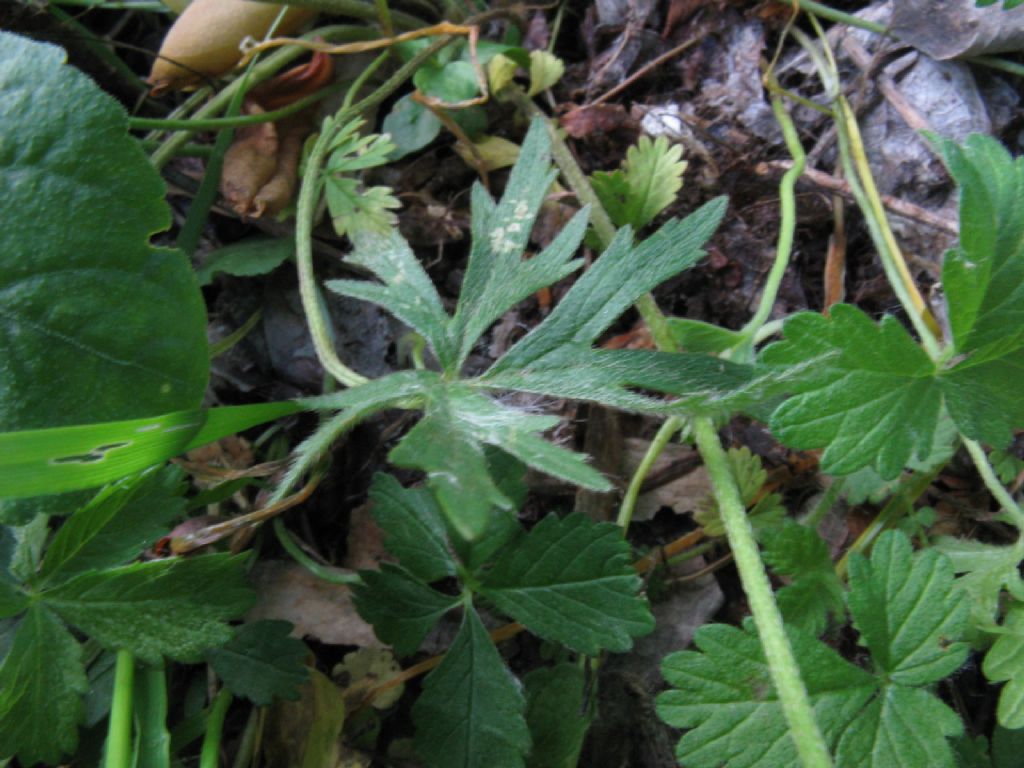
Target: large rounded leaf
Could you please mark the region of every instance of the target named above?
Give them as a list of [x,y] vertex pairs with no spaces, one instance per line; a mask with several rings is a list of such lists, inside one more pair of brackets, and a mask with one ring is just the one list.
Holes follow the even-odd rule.
[[84,75],[66,64],[63,50],[0,31],[0,381],[0,432],[150,416],[199,406],[209,373],[203,300],[187,260],[180,252],[152,248],[148,238],[170,224],[162,181],[128,132],[125,111]]

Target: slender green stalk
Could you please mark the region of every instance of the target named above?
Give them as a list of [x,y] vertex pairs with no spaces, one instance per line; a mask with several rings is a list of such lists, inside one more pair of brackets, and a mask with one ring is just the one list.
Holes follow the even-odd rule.
[[95,35],[92,31],[78,22],[74,17],[52,4],[46,6],[50,14],[60,21],[61,25],[66,27],[82,38],[92,54],[112,69],[124,83],[138,93],[145,93],[147,88],[138,75],[118,56],[111,49],[112,44],[108,41]]
[[361,580],[357,574],[340,573],[333,569],[326,567],[315,561],[305,552],[297,544],[280,517],[275,517],[272,523],[274,532],[279,542],[286,551],[290,555],[300,564],[320,579],[334,584],[350,584],[357,583]]
[[122,650],[117,652],[113,697],[110,715],[105,759],[104,764],[105,768],[129,768],[132,764],[132,703],[134,682],[135,664],[133,656],[129,651]]
[[1010,521],[1021,533],[1021,538],[1024,538],[1024,512],[998,479],[982,447],[975,441],[964,437],[963,441],[986,486],[1005,511]]
[[828,768],[833,764],[818,726],[799,669],[785,633],[783,623],[751,527],[726,455],[712,421],[705,416],[693,420],[694,435],[710,479],[730,545],[760,638],[773,682],[799,756],[804,768]]
[[836,477],[831,483],[821,496],[814,508],[800,522],[807,527],[816,528],[830,511],[835,504],[845,486],[846,480],[844,477]]
[[[192,200],[176,242],[177,247],[190,257],[194,254],[197,248],[211,208],[217,198],[225,156],[233,140],[234,128],[228,128],[218,135],[198,190]],[[251,64],[240,79],[243,83],[243,87],[236,90],[227,110],[228,116],[235,116],[240,113],[244,96],[244,85],[252,70]]]
[[239,115],[230,117],[206,119],[170,119],[129,117],[129,128],[133,130],[167,130],[210,131],[276,121],[294,114],[319,101],[332,91],[334,87],[327,87],[310,94],[283,108],[254,115]]
[[[357,115],[387,98],[411,76],[420,65],[453,40],[453,36],[446,36],[421,51],[400,68],[371,94],[354,106],[343,106],[320,133],[308,156],[297,202],[296,219],[296,260],[302,304],[318,358],[325,370],[341,384],[351,387],[366,383],[368,379],[349,368],[338,357],[330,337],[330,332],[324,308],[319,298],[313,266],[312,241],[313,221],[323,186],[321,171],[336,130]],[[350,101],[352,96],[365,81],[365,77],[359,79],[350,87],[346,102]]]
[[684,425],[684,420],[677,416],[671,416],[662,424],[634,473],[622,500],[616,523],[625,530],[629,527],[643,483],[657,459],[671,440]]
[[225,719],[233,697],[230,691],[226,688],[222,688],[215,697],[206,720],[206,729],[201,751],[199,768],[218,768],[220,750]]
[[917,473],[902,481],[881,511],[875,518],[861,533],[836,564],[835,570],[840,579],[846,579],[849,559],[855,553],[866,554],[880,534],[891,527],[909,510],[916,501],[931,485],[939,473],[939,468],[929,472]]
[[780,286],[790,260],[796,226],[796,208],[795,185],[805,166],[806,156],[795,126],[785,107],[782,98],[776,95],[771,100],[773,111],[783,134],[786,145],[793,159],[793,166],[784,174],[780,184],[780,226],[775,260],[764,286],[758,309],[741,331],[750,346],[762,327],[768,320],[775,304]]

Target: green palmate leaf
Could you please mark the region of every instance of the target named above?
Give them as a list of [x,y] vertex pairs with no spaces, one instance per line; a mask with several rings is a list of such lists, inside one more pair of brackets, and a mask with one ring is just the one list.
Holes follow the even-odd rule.
[[377,284],[366,281],[336,280],[326,283],[330,289],[342,295],[373,302],[383,307],[423,336],[434,351],[445,370],[454,363],[453,349],[447,338],[449,318],[430,279],[405,240],[396,230],[383,234],[362,233],[354,238],[355,249],[347,260],[370,271],[383,282]]
[[892,531],[880,536],[874,547],[870,561],[862,556],[852,557],[849,564],[850,580],[849,607],[863,644],[869,648],[876,667],[894,682],[907,685],[920,685],[936,682],[956,670],[966,658],[968,648],[961,640],[965,629],[969,608],[964,594],[955,589],[952,564],[942,553],[931,550],[913,556],[910,542],[904,534]]
[[659,137],[654,141],[643,135],[636,146],[629,147],[622,169],[611,173],[597,172],[593,174],[592,181],[595,192],[617,227],[629,225],[635,229],[641,229],[673,202],[682,185],[682,175],[688,164],[682,160],[682,146],[670,145],[665,137]]
[[[780,527],[787,513],[778,494],[767,494],[758,498],[767,479],[767,474],[760,457],[752,453],[746,446],[738,448],[729,448],[727,455],[732,474],[736,481],[742,503],[749,508],[748,518],[755,531],[760,533]],[[717,501],[711,494],[701,501],[693,517],[704,529],[708,536],[725,536],[725,531]]]
[[833,474],[848,474],[866,466],[873,466],[885,480],[896,476],[914,455],[923,457],[930,451],[943,400],[935,378],[935,366],[894,317],[885,318],[878,326],[860,310],[848,305],[836,305],[829,318],[813,313],[799,313],[786,320],[784,341],[771,345],[763,354],[763,362],[772,367],[813,364],[791,388],[796,395],[782,404],[771,417],[772,431],[787,444],[797,448],[826,448],[821,461],[823,471]]
[[62,49],[0,31],[0,129],[5,137],[0,159],[0,339],[0,431],[12,431],[145,416],[199,406],[208,376],[205,309],[192,271],[183,253],[150,247],[149,236],[170,226],[170,212],[164,200],[165,186],[137,143],[128,136],[126,112],[82,73],[65,65]]
[[444,614],[458,604],[460,597],[443,594],[425,584],[403,568],[389,563],[382,563],[380,571],[360,571],[362,583],[353,587],[356,607],[362,617],[372,624],[377,635],[383,642],[393,646],[397,655],[404,656],[415,652],[427,634]]
[[957,359],[942,378],[950,412],[966,436],[1001,446],[1009,441],[1011,428],[1024,425],[1024,405],[1015,393],[1024,367],[1024,254],[1024,219],[1021,215],[1021,199],[1024,194],[1024,162],[1014,159],[994,138],[972,134],[962,147],[948,140],[937,140],[951,173],[960,186],[960,245],[945,256],[942,280],[949,306],[949,317]]
[[524,755],[530,747],[530,736],[523,713],[525,702],[519,686],[506,667],[474,610],[468,607],[459,633],[440,666],[426,678],[423,692],[413,708],[413,719],[416,725],[415,749],[430,768],[473,768],[484,765],[520,768],[524,763]]
[[386,535],[385,544],[388,550],[399,559],[405,569],[422,581],[428,583],[456,574],[456,565],[448,544],[442,514],[432,495],[425,489],[404,489],[392,475],[379,473],[374,476],[369,495],[373,503],[372,515]]
[[472,193],[471,250],[451,333],[458,354],[457,365],[461,366],[482,332],[515,303],[577,268],[581,262],[567,262],[582,238],[581,222],[575,219],[539,258],[543,259],[538,267],[522,258],[539,209],[555,176],[550,167],[550,141],[543,120],[534,121],[522,145],[518,161],[512,171],[502,199],[496,205],[480,185],[475,185]]
[[1000,694],[997,710],[998,721],[1005,729],[1024,729],[1024,603],[1014,602],[1007,612],[1000,634],[986,655],[983,664],[984,675],[992,682],[1007,681]]
[[185,512],[185,490],[184,473],[176,467],[167,467],[124,480],[101,491],[89,504],[72,515],[60,528],[47,550],[39,576],[40,583],[55,583],[81,572],[120,565],[134,558],[166,532],[168,525]]
[[276,402],[264,404],[181,411],[148,418],[36,430],[0,433],[0,497],[16,498],[95,487],[163,462],[183,452],[257,425],[301,410],[301,406],[292,402]]
[[247,698],[258,706],[268,706],[276,699],[295,700],[299,698],[298,687],[308,679],[308,671],[304,664],[308,651],[303,641],[289,636],[293,626],[287,621],[268,620],[244,624],[223,647],[211,649],[206,655],[207,660],[228,689],[235,695]]
[[30,602],[28,596],[14,584],[5,580],[0,580],[0,619],[6,618],[17,615],[27,608]]
[[844,611],[844,595],[841,583],[836,575],[826,544],[814,530],[789,521],[783,528],[764,534],[764,559],[775,572],[792,578],[793,582],[775,594],[785,621],[818,636],[826,628],[829,615],[842,616]]
[[411,93],[397,100],[391,111],[385,117],[382,124],[382,131],[387,134],[396,146],[389,157],[392,162],[429,145],[439,134],[442,127],[441,121],[423,105],[413,100]]
[[726,199],[718,198],[706,204],[682,221],[670,221],[649,238],[634,247],[629,229],[621,230],[603,254],[576,283],[545,321],[512,348],[489,372],[493,374],[535,366],[547,356],[566,346],[589,346],[641,296],[669,278],[697,263],[704,255],[702,247],[717,227],[726,209]]
[[504,612],[543,638],[559,642],[582,653],[595,656],[601,649],[622,652],[632,647],[632,638],[653,630],[654,621],[646,601],[638,595],[642,583],[631,566],[629,548],[616,525],[595,523],[580,513],[563,519],[552,514],[540,522],[512,548],[508,549],[483,577],[480,592]]
[[56,616],[45,607],[37,604],[32,606],[18,625],[12,645],[0,669],[0,758],[9,758],[16,753],[22,765],[30,766],[38,762],[58,764],[63,755],[74,752],[78,743],[77,728],[83,714],[81,696],[88,687],[79,645]]
[[553,667],[545,667],[534,670],[525,676],[523,681],[526,691],[526,718],[532,741],[532,749],[528,759],[529,768],[576,768],[585,737],[593,716],[593,707],[588,706],[584,698],[586,683],[582,669],[578,664],[561,663]]
[[[731,626],[713,624],[699,628],[693,640],[699,651],[676,652],[663,660],[663,674],[674,689],[658,696],[657,709],[661,718],[674,727],[690,728],[677,747],[677,759],[688,768],[718,768],[724,764],[734,768],[789,768],[799,763],[760,643],[751,625],[746,632]],[[870,674],[846,662],[830,648],[805,634],[791,631],[790,640],[818,722],[828,742],[832,744],[877,692],[878,683]]]
[[36,597],[46,606],[107,648],[129,650],[143,662],[157,662],[161,656],[193,661],[209,648],[226,642],[233,635],[225,620],[239,617],[253,602],[253,594],[245,580],[240,557],[213,554],[182,560],[166,560],[135,564],[108,570],[83,573],[58,586],[43,591]]
[[[931,685],[955,670],[966,659],[966,647],[961,642],[967,610],[963,596],[954,589],[951,564],[933,550],[913,556],[908,538],[900,532],[888,532],[879,538],[870,561],[862,557],[851,559],[849,604],[863,644],[869,649],[877,677],[846,662],[831,649],[799,630],[791,630],[790,640],[818,722],[838,766],[866,766],[870,768],[954,768],[954,755],[948,740],[964,731],[958,716],[923,686]],[[699,629],[694,639],[701,652],[683,652],[667,657],[663,668],[667,679],[678,689],[659,696],[659,713],[669,724],[693,729],[682,737],[677,755],[688,768],[716,767],[725,763],[736,768],[780,768],[796,764],[796,754],[772,685],[763,651],[750,623],[747,632],[716,624]],[[785,567],[796,565],[783,556]]]

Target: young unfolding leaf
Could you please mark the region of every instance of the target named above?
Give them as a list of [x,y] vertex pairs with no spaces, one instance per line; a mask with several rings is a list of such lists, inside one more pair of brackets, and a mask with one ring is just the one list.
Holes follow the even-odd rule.
[[231,639],[232,631],[225,621],[241,616],[251,604],[254,597],[244,578],[239,557],[211,554],[184,560],[175,559],[140,563],[107,570],[82,573],[59,585],[41,592],[37,599],[58,615],[108,648],[129,650],[143,662],[157,662],[161,656],[193,661],[206,650]]
[[895,318],[889,317],[877,325],[861,311],[850,305],[835,305],[829,318],[813,313],[800,313],[789,318],[784,325],[785,340],[770,346],[763,354],[763,362],[771,367],[815,363],[791,388],[795,395],[773,412],[771,423],[774,435],[795,448],[826,448],[820,463],[824,472],[847,475],[864,466],[874,466],[885,480],[897,476],[913,455],[923,456],[930,450],[941,407],[941,392],[935,378],[935,366]]
[[236,631],[234,637],[221,647],[209,650],[206,655],[207,660],[228,689],[235,695],[247,698],[258,706],[269,706],[276,698],[294,700],[299,697],[298,687],[309,678],[308,671],[304,664],[308,651],[303,641],[289,636],[293,624],[285,621],[267,620],[244,624]]
[[987,544],[979,541],[942,538],[936,542],[935,549],[946,555],[953,565],[954,572],[962,574],[956,581],[956,587],[967,594],[970,608],[969,637],[974,645],[985,647],[990,641],[986,633],[995,628],[1001,596],[1005,588],[1016,600],[1024,600],[1024,582],[1018,569],[1022,557],[1018,547]]
[[654,621],[647,603],[638,595],[642,582],[630,564],[630,551],[617,525],[596,523],[580,513],[562,519],[551,514],[539,523],[513,547],[509,548],[483,576],[480,592],[505,613],[522,623],[535,634],[589,655],[595,655],[602,650],[622,652],[632,647],[632,638],[653,630]]
[[[786,517],[786,510],[778,494],[760,494],[768,477],[761,458],[744,446],[739,448],[729,448],[727,455],[732,474],[736,481],[742,503],[749,509],[748,518],[755,531],[759,533],[778,528]],[[709,536],[725,536],[725,531],[717,501],[712,494],[701,500],[694,514],[694,518]]]
[[81,696],[88,687],[79,644],[56,616],[44,606],[37,604],[30,607],[16,630],[13,642],[0,668],[0,758],[5,759],[17,754],[22,765],[29,766],[41,762],[53,765],[59,763],[63,755],[73,753],[78,743],[77,728],[83,714]]
[[793,581],[775,594],[785,621],[818,636],[826,628],[829,615],[840,616],[844,613],[844,597],[842,585],[836,574],[825,543],[813,529],[789,521],[781,530],[767,532],[764,536],[764,559],[777,573],[791,577]]
[[630,147],[621,169],[610,173],[595,172],[591,179],[595,192],[615,225],[621,227],[628,225],[638,230],[653,220],[657,215],[674,201],[682,185],[682,176],[688,164],[681,160],[683,148],[679,145],[670,145],[665,137],[661,136],[653,141],[648,136],[642,136],[637,145]]
[[[351,236],[366,233],[386,234],[397,220],[392,210],[401,207],[400,201],[391,194],[391,189],[384,187],[365,187],[359,179],[343,175],[386,164],[395,146],[386,135],[359,136],[358,131],[365,121],[353,120],[342,127],[332,140],[325,168],[325,196],[336,232],[340,235],[347,234]],[[330,130],[332,121],[328,121],[322,130]]]
[[424,583],[404,569],[391,563],[382,563],[381,571],[364,571],[360,573],[362,584],[355,585],[353,589],[356,607],[362,617],[372,624],[377,635],[382,641],[393,646],[397,655],[406,656],[416,651],[426,635],[443,615],[458,603],[460,597],[441,593]]
[[440,666],[425,679],[423,692],[413,708],[413,719],[416,726],[415,747],[429,768],[469,768],[473,766],[492,765],[504,768],[522,768],[524,755],[530,749],[530,736],[524,716],[525,701],[519,685],[505,666],[474,609],[468,607],[459,633]]
[[[829,647],[796,629],[789,637],[818,723],[838,766],[855,765],[870,768],[952,768],[956,763],[948,739],[963,733],[959,716],[926,688],[954,670],[966,657],[966,647],[960,642],[967,613],[963,598],[953,587],[952,568],[942,555],[931,551],[913,557],[909,541],[901,532],[888,532],[878,539],[871,560],[851,559],[849,605],[879,676],[872,675],[842,659]],[[680,741],[677,756],[689,768],[713,768],[726,763],[732,768],[783,768],[796,764],[796,755],[760,644],[749,623],[746,632],[725,625],[705,625],[694,637],[700,652],[688,651],[667,656],[662,670],[675,689],[659,696],[659,713],[669,724],[690,729]]]

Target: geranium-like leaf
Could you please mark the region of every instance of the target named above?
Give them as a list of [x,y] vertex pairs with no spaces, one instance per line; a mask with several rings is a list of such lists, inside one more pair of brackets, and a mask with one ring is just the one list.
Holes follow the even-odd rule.
[[840,616],[844,613],[844,595],[841,583],[836,575],[826,544],[814,530],[790,521],[779,530],[765,532],[763,557],[776,573],[792,577],[793,582],[780,590],[775,594],[785,621],[817,635],[825,630],[829,614]]
[[155,663],[161,656],[194,661],[205,651],[230,639],[233,633],[225,621],[241,616],[255,598],[245,580],[239,557],[212,554],[188,559],[162,560],[135,564],[107,570],[86,572],[39,594],[38,599],[60,616],[108,648],[129,650],[142,661]]
[[125,110],[80,72],[66,64],[62,49],[0,31],[0,130],[4,137],[0,159],[0,325],[0,432],[150,416],[199,406],[209,371],[204,302],[187,259],[180,252],[150,247],[149,236],[170,226],[163,181],[128,132]]
[[931,549],[913,555],[909,539],[901,532],[891,531],[880,536],[873,549],[870,560],[858,555],[851,558],[849,566],[850,582],[849,607],[863,644],[870,650],[874,664],[892,680],[906,685],[922,685],[935,682],[955,671],[965,660],[969,648],[961,641],[965,630],[969,607],[963,593],[955,589],[952,564],[944,555]]
[[386,535],[385,545],[410,573],[427,583],[456,574],[456,565],[449,548],[441,511],[430,492],[422,488],[404,488],[393,476],[381,473],[374,476],[369,495],[373,503],[372,515]]
[[630,563],[630,552],[618,526],[593,522],[581,513],[561,519],[550,514],[503,554],[484,576],[480,591],[501,610],[544,638],[559,642],[582,653],[595,656],[601,649],[622,652],[632,647],[632,638],[650,632],[654,625],[648,604],[638,593],[642,583]]
[[1002,626],[1002,631],[985,656],[983,667],[984,674],[992,682],[1006,682],[1000,693],[997,711],[998,722],[1005,728],[1014,729],[1024,728],[1024,640],[1024,603],[1014,602],[1008,610]]
[[785,340],[770,346],[763,354],[763,363],[775,368],[814,363],[791,386],[794,396],[777,408],[771,418],[772,431],[784,442],[798,449],[825,448],[821,461],[823,471],[833,474],[849,474],[865,466],[873,466],[885,480],[896,476],[914,455],[924,456],[931,448],[942,401],[933,363],[895,318],[889,317],[877,325],[860,310],[848,305],[835,305],[829,318],[815,313],[800,313],[789,318],[784,325]]

